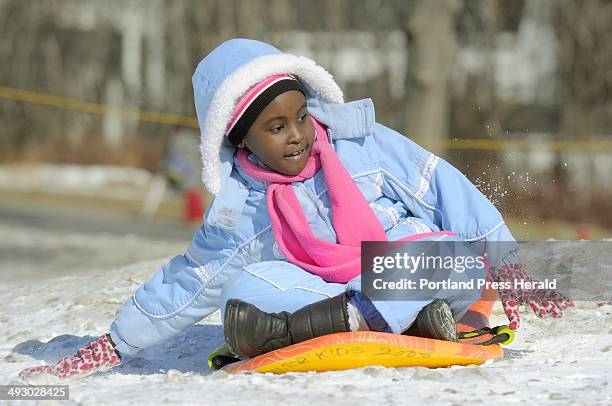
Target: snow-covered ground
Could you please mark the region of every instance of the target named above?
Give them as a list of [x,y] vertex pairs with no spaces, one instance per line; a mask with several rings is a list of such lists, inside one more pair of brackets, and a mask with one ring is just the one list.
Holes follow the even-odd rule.
[[[456,367],[432,370],[421,368],[396,369],[375,367],[342,372],[289,374],[279,376],[258,374],[229,375],[211,371],[207,365],[207,354],[223,341],[219,313],[215,314],[166,343],[125,359],[123,364],[114,370],[70,383],[70,404],[130,404],[203,403],[263,405],[285,403],[293,405],[374,403],[397,404],[457,404],[492,403],[612,404],[612,390],[608,385],[612,371],[612,303],[577,302],[577,307],[561,320],[541,320],[530,314],[525,317],[516,341],[507,348],[505,358],[479,367]],[[84,225],[70,224],[70,220],[37,209],[36,216],[27,211],[19,213],[26,221],[1,219],[6,212],[0,212],[0,329],[0,384],[17,383],[17,373],[23,368],[56,361],[107,331],[119,306],[170,257],[183,252],[188,242],[177,237],[144,237],[150,230],[137,234],[120,232],[121,228],[131,229],[127,222],[118,227],[107,224],[108,232],[95,233],[85,228],[108,222],[101,216]],[[0,167],[0,188],[8,190],[28,190],[70,194],[112,194],[119,198],[141,196],[148,187],[150,175],[144,171],[129,168],[60,166]],[[495,307],[492,323],[501,324],[505,322],[500,306]],[[560,250],[562,255],[577,256],[566,250]],[[38,217],[55,220],[42,223]],[[82,218],[73,222],[85,224]]]
[[[561,320],[543,320],[527,315],[516,341],[507,348],[505,359],[474,367],[456,367],[432,370],[421,368],[391,369],[376,367],[340,372],[318,373],[293,373],[279,376],[259,374],[228,375],[223,372],[212,372],[207,365],[207,354],[223,341],[218,312],[165,344],[128,358],[115,370],[70,383],[70,402],[78,404],[153,404],[182,403],[266,405],[282,403],[292,405],[377,403],[392,404],[500,404],[530,402],[534,404],[612,404],[612,390],[609,384],[612,371],[612,305],[578,301],[576,308]],[[162,242],[136,236],[96,235],[41,230],[33,227],[17,227],[0,223],[0,252],[12,252],[18,247],[25,259],[13,254],[11,261],[0,260],[0,274],[5,275],[0,290],[0,384],[16,382],[17,373],[23,368],[57,360],[65,355],[72,354],[81,346],[107,330],[118,307],[129,298],[139,284],[149,278],[164,261],[185,249],[183,241]],[[8,275],[20,272],[21,267],[29,267],[31,277],[12,280]],[[504,318],[498,305],[494,311],[493,323],[502,323]],[[33,259],[26,258],[37,247],[44,252]],[[72,260],[61,252],[78,254],[79,260]],[[119,262],[107,262],[110,255]]]
[[136,197],[141,197],[148,188],[153,175],[145,169],[120,166],[98,165],[72,165],[50,164],[37,164],[35,165],[0,165],[0,189],[12,191],[32,191],[73,195],[89,195],[98,196],[102,194],[108,197],[120,199],[128,199]]

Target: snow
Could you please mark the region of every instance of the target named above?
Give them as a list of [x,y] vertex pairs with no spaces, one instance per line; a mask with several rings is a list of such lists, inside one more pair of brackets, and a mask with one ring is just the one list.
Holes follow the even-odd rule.
[[[612,304],[608,302],[587,302],[581,301],[562,320],[538,319],[532,314],[524,313],[522,327],[513,343],[506,348],[504,359],[477,366],[437,369],[372,367],[340,372],[316,373],[291,373],[278,376],[258,373],[233,375],[211,371],[207,365],[207,355],[224,341],[218,312],[165,343],[124,359],[123,364],[113,370],[69,383],[71,404],[139,404],[206,403],[248,405],[288,404],[293,405],[334,404],[355,406],[355,402],[395,404],[501,404],[530,402],[534,404],[612,404],[609,376],[612,371]],[[97,233],[43,228],[34,224],[17,224],[0,220],[0,276],[4,278],[0,288],[0,380],[2,384],[17,383],[17,373],[24,368],[57,361],[107,331],[119,306],[168,259],[185,251],[188,241],[151,239],[133,234]],[[92,194],[105,190],[125,196],[148,185],[150,175],[144,171],[121,168],[49,167],[31,169],[0,167],[0,188],[22,187],[31,190]],[[579,251],[556,246],[555,258],[582,264]],[[505,319],[500,306],[496,304],[491,324],[504,324]]]
[[[398,404],[462,404],[487,403],[500,404],[530,402],[537,404],[610,404],[612,400],[608,377],[612,370],[612,305],[608,303],[580,302],[565,318],[557,320],[538,319],[530,314],[523,317],[523,325],[517,338],[505,351],[505,359],[478,366],[438,369],[412,368],[398,369],[375,367],[329,373],[251,374],[228,375],[223,372],[212,372],[207,365],[207,354],[223,342],[222,330],[218,313],[189,328],[186,332],[161,345],[124,359],[124,363],[114,370],[69,383],[71,404],[134,404],[203,403],[265,405],[280,403],[307,405],[327,403],[353,405],[356,401]],[[0,238],[0,251],[8,252],[19,246],[22,252],[39,247],[53,247],[47,258],[39,258],[36,273],[28,272],[29,277],[12,280],[6,276],[24,266],[32,268],[33,261],[14,259],[0,262],[0,274],[5,276],[0,292],[1,313],[0,322],[0,381],[7,384],[16,381],[17,373],[23,368],[56,361],[63,356],[75,353],[78,348],[107,330],[118,307],[169,258],[185,249],[184,242],[155,242],[142,237],[119,238],[115,235],[86,235],[77,233],[48,231],[0,224],[0,236],[12,235],[11,242]],[[68,261],[57,253],[63,250],[78,250],[88,246],[89,261]],[[495,307],[492,322],[500,324],[505,321],[500,307]],[[109,264],[103,260],[110,253],[125,265]]]
[[120,166],[100,165],[43,164],[35,165],[0,165],[0,189],[18,191],[56,193],[74,195],[84,195],[97,196],[101,194],[118,199],[130,199],[136,196],[140,197],[148,187],[152,177],[151,173],[145,169]]

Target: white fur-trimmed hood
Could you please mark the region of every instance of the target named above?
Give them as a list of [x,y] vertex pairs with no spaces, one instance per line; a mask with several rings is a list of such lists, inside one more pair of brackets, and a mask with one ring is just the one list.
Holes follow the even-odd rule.
[[332,103],[343,103],[343,94],[330,73],[311,60],[305,57],[284,53],[269,45],[258,41],[242,39],[235,39],[223,43],[201,61],[193,76],[194,94],[201,134],[201,143],[200,148],[203,164],[202,181],[210,192],[216,195],[220,192],[229,173],[227,165],[231,165],[235,148],[226,140],[225,133],[237,100],[252,86],[271,75],[285,73],[295,75],[316,94],[311,96],[321,98]]

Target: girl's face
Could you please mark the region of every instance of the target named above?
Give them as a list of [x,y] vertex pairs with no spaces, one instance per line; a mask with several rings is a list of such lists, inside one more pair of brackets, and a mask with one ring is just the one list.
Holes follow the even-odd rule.
[[242,142],[237,147],[246,148],[268,167],[277,172],[291,176],[299,174],[305,166],[310,155],[314,134],[314,129],[308,113],[304,95],[295,89],[278,95],[259,115],[250,128]]

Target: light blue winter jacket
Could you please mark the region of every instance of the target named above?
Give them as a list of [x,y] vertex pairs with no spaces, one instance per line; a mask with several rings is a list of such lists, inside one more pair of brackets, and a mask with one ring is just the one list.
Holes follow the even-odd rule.
[[[386,230],[390,241],[407,235],[432,231],[449,230],[458,234],[460,238],[472,241],[486,249],[488,241],[514,241],[499,212],[464,175],[444,160],[425,150],[404,136],[376,122],[372,101],[367,99],[345,103],[331,102],[316,90],[316,82],[311,80],[308,101],[309,112],[326,126],[336,152]],[[233,155],[234,150],[225,144],[220,148],[221,162],[218,173],[221,187],[205,215],[205,222],[195,234],[192,243],[184,254],[175,257],[159,269],[152,279],[140,286],[132,297],[120,308],[111,327],[111,336],[121,353],[132,354],[148,346],[158,344],[179,333],[218,309],[224,283],[242,268],[254,263],[283,260],[283,256],[274,240],[267,209],[265,195],[267,185],[251,178],[242,171]],[[284,56],[276,48],[260,42],[248,40],[232,40],[221,45],[199,64],[193,78],[196,106],[204,140],[206,121],[216,93],[224,81],[239,69],[265,56]],[[313,178],[293,184],[294,189],[315,235],[329,241],[336,241],[330,217],[331,210],[323,175],[320,170]],[[509,252],[489,252],[489,257],[493,264],[505,257]]]

